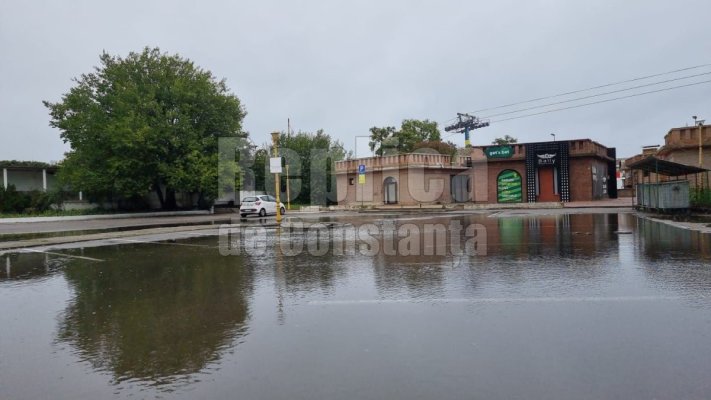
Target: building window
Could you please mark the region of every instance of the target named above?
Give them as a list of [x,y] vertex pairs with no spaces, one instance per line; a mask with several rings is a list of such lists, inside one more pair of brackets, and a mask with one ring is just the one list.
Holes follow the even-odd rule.
[[349,185],[354,185],[354,178],[349,178]]

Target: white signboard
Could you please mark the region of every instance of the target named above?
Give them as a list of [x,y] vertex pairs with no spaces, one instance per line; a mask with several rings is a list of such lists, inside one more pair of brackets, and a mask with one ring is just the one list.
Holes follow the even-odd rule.
[[274,157],[270,158],[270,172],[274,174],[281,173],[282,173],[282,170],[281,157]]

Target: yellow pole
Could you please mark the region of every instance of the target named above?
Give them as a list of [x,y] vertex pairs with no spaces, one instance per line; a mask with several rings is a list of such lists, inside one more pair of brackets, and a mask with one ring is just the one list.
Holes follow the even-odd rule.
[[286,183],[287,203],[287,209],[290,210],[291,210],[290,205],[290,197],[289,178],[289,167],[287,163],[286,166]]
[[[281,221],[280,198],[280,174],[275,173],[275,186],[276,208],[276,222],[279,224]],[[278,146],[279,132],[272,132],[273,150],[273,156],[278,158]]]

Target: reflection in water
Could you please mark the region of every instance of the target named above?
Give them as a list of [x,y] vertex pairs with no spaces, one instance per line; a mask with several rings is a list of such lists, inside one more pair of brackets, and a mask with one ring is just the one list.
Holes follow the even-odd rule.
[[671,225],[664,223],[657,222],[642,218],[637,219],[637,229],[640,233],[640,242],[643,247],[643,254],[652,260],[678,258],[700,258],[708,260],[711,259],[711,234],[706,234],[686,229],[681,229]]
[[44,278],[61,269],[64,264],[64,258],[51,257],[47,254],[37,253],[11,253],[0,257],[2,264],[0,267],[0,281],[21,282],[31,280]]
[[[278,242],[289,238],[283,231],[267,230],[264,253],[219,256],[214,237],[150,244],[111,246],[66,251],[69,255],[96,258],[104,262],[42,254],[1,255],[0,295],[4,308],[0,322],[15,324],[0,340],[0,377],[11,367],[16,379],[25,375],[44,382],[40,391],[29,386],[0,387],[0,398],[37,398],[52,388],[56,398],[123,397],[228,398],[238,394],[246,398],[349,398],[355,393],[364,398],[465,398],[472,393],[483,393],[483,398],[708,398],[702,378],[710,366],[708,301],[687,302],[687,296],[711,298],[710,237],[621,214],[555,215],[535,217],[450,214],[441,216],[391,218],[396,228],[413,223],[421,254],[404,255],[381,234],[373,235],[382,251],[366,255],[358,251],[362,242],[353,238],[353,254],[333,254],[340,238],[327,237],[331,250],[317,257],[306,250],[316,239],[301,231],[305,251],[293,257],[281,252]],[[484,254],[454,254],[451,249],[464,248],[467,237],[439,236],[431,231],[434,224],[447,228],[453,220],[463,227],[476,223],[484,228]],[[378,218],[360,217],[332,222],[384,224]],[[46,315],[36,310],[65,301]]]
[[89,361],[94,368],[110,371],[117,382],[135,378],[150,384],[171,383],[179,377],[197,372],[218,359],[222,350],[246,333],[248,314],[248,298],[251,291],[250,270],[244,267],[239,257],[213,257],[213,251],[186,247],[177,252],[173,246],[145,246],[123,246],[115,250],[114,256],[131,253],[131,258],[120,257],[101,263],[69,262],[65,269],[65,276],[75,293],[75,298],[67,308],[60,324],[58,340],[73,345],[83,360]]
[[685,229],[681,229],[665,223],[661,223],[641,218],[637,220],[638,244],[642,258],[646,260],[644,270],[650,280],[660,287],[672,289],[684,295],[704,299],[709,302],[708,292],[711,288],[711,235]]
[[[435,244],[436,251],[426,254],[404,256],[397,252],[389,254],[382,251],[373,258],[375,284],[382,295],[389,295],[405,291],[407,295],[418,297],[442,297],[446,291],[447,271],[464,268],[468,285],[472,288],[498,281],[521,283],[543,273],[548,279],[566,277],[572,280],[572,285],[578,284],[579,280],[597,277],[605,273],[610,266],[605,262],[617,248],[618,214],[582,214],[546,216],[534,218],[519,217],[485,218],[474,216],[437,217],[424,220],[405,221],[396,223],[396,229],[405,223],[417,225],[419,233],[417,237],[423,250],[428,241]],[[453,252],[452,248],[463,249],[468,238],[462,233],[457,241],[456,236],[443,234],[441,243],[427,226],[438,225],[449,227],[452,220],[456,226],[468,227],[472,224],[481,224],[485,230],[486,239],[482,242],[485,251],[481,254],[470,255]],[[447,284],[451,286],[461,284],[461,274],[457,282]],[[380,248],[386,247],[384,239],[380,237]]]

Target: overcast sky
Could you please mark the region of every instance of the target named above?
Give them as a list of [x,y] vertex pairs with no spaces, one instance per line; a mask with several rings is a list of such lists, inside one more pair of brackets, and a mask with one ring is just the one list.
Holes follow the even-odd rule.
[[[265,142],[270,131],[285,130],[288,117],[294,130],[312,131],[321,128],[354,150],[356,136],[367,136],[370,126],[398,125],[405,118],[432,119],[443,125],[460,112],[466,112],[711,62],[711,3],[707,0],[685,1],[572,1],[568,0],[475,2],[471,1],[205,1],[0,1],[0,159],[58,161],[68,149],[55,129],[48,127],[49,116],[41,100],[57,101],[72,85],[71,78],[92,70],[102,50],[122,56],[147,46],[182,55],[225,80],[249,112],[243,125],[257,145]],[[618,156],[632,156],[644,145],[663,144],[663,135],[671,128],[692,123],[692,114],[711,120],[711,84],[705,84],[603,104],[497,123],[473,133],[473,144],[489,144],[493,138],[509,134],[523,142],[549,140],[554,132],[558,139],[591,138],[607,146],[618,147]],[[711,72],[711,66],[657,78],[659,80]],[[711,79],[706,75],[640,90],[649,90]],[[461,134],[447,138],[463,146]],[[369,155],[360,145],[358,156]]]

